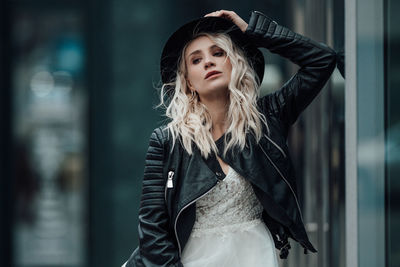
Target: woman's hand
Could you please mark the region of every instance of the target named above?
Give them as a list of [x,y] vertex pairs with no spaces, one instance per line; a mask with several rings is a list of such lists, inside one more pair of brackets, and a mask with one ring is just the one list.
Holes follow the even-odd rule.
[[204,17],[213,16],[218,17],[222,17],[230,20],[239,27],[239,29],[244,33],[247,28],[248,24],[239,16],[233,11],[221,10],[213,12],[212,12],[205,15]]

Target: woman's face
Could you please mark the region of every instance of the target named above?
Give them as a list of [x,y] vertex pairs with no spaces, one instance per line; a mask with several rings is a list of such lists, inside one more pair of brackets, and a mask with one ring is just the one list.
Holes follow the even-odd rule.
[[204,97],[217,96],[227,92],[231,76],[232,66],[229,59],[226,55],[226,52],[215,44],[208,36],[200,36],[192,41],[187,47],[185,54],[185,58],[187,74],[186,78],[188,87],[192,90],[197,91],[200,97]]

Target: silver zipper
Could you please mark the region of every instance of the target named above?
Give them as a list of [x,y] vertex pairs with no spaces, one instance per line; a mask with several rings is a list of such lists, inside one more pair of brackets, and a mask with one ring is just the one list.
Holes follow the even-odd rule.
[[275,143],[272,139],[265,134],[264,133],[264,137],[265,137],[279,149],[285,158],[287,157],[285,153],[282,148]]
[[297,207],[299,211],[301,220],[303,223],[304,224],[303,218],[299,203],[295,193],[291,186],[287,180],[280,171],[279,169],[274,163],[268,155],[260,145],[260,147],[261,149],[265,155],[269,160],[274,167],[283,179],[289,187],[292,192],[293,195],[296,201]]
[[173,180],[172,180],[174,175],[174,171],[169,171],[168,176],[167,187],[169,188],[173,188]]
[[192,203],[196,202],[196,201],[204,196],[214,188],[214,186],[220,182],[217,178],[217,183],[213,185],[213,187],[212,187],[207,191],[200,196],[193,200],[187,204],[179,211],[175,220],[174,225],[175,236],[177,241],[179,253],[180,258],[181,256],[181,247],[177,233],[177,232],[176,228],[178,219],[182,211],[192,204]]
[[169,188],[173,188],[173,181],[174,171],[169,171],[168,173],[168,177],[167,182],[165,188],[165,192],[164,196],[166,202],[167,200],[167,189]]

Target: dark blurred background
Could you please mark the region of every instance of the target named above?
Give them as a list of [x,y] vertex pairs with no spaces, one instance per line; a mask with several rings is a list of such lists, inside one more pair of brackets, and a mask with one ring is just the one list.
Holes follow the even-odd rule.
[[[161,111],[153,108],[159,102],[156,87],[160,87],[159,60],[163,44],[172,32],[185,22],[220,9],[233,10],[247,21],[252,10],[258,10],[265,13],[284,26],[327,44],[343,55],[345,44],[345,6],[347,2],[361,3],[356,0],[246,0],[160,1],[96,0],[85,1],[71,0],[2,0],[0,4],[0,83],[1,91],[0,114],[0,161],[0,267],[66,266],[73,267],[94,266],[98,267],[121,266],[137,245],[137,220],[145,153],[152,130],[165,121]],[[319,253],[305,256],[302,249],[293,241],[288,261],[280,262],[281,266],[333,267],[346,265],[345,173],[345,79],[336,69],[323,91],[301,116],[292,129],[288,140],[298,175],[298,189],[307,230]],[[389,100],[398,99],[398,81],[393,74],[399,65],[398,52],[399,20],[393,15],[400,6],[393,0],[378,1],[384,6],[385,44],[385,64],[380,71],[389,78],[385,84],[385,114],[394,114],[385,118],[385,131],[396,124],[399,112]],[[398,187],[394,178],[398,172],[392,163],[386,170],[385,221],[387,228],[381,234],[387,237],[384,250],[387,266],[398,266],[400,252],[394,234],[399,216],[387,217],[398,209],[391,205]],[[264,49],[266,60],[266,73],[261,89],[262,96],[277,89],[298,70],[296,65]],[[388,137],[397,145],[398,130]],[[384,266],[372,260],[368,266]],[[399,154],[386,154],[393,157],[396,164]]]

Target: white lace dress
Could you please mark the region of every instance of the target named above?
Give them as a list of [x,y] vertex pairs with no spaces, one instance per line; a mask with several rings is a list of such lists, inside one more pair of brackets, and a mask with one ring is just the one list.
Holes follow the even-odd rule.
[[219,183],[210,191],[196,202],[196,220],[192,231],[188,241],[183,250],[181,260],[183,267],[278,267],[278,260],[273,240],[270,232],[263,222],[261,216],[263,208],[254,194],[251,184],[230,167],[224,180]]

